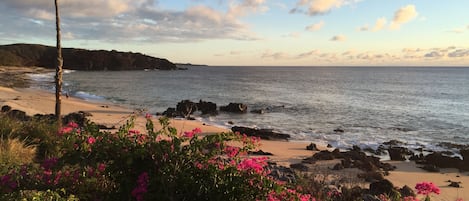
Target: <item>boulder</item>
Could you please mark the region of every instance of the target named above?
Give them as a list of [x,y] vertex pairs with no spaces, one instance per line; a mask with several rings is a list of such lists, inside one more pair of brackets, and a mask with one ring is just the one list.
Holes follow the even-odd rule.
[[2,105],[1,111],[2,113],[6,113],[12,110],[11,106],[5,105],[3,107]]
[[389,180],[385,179],[382,180],[378,181],[377,181],[370,184],[369,187],[370,193],[374,195],[382,195],[380,194],[389,195],[394,194],[394,186]]
[[188,117],[196,111],[198,110],[197,108],[197,104],[189,100],[182,100],[181,102],[177,103],[176,110],[179,114],[186,118]]
[[253,155],[265,155],[263,156],[271,155],[269,156],[273,155],[273,154],[269,152],[264,152],[263,150],[259,150],[257,151],[249,151],[248,154]]
[[409,150],[403,147],[391,147],[388,149],[389,155],[391,160],[396,161],[404,161],[406,160],[406,156],[409,152]]
[[288,140],[290,137],[290,135],[286,134],[278,133],[274,132],[270,129],[258,129],[246,127],[236,126],[235,126],[230,129],[234,132],[238,132],[241,134],[245,134],[248,136],[254,136],[259,137],[262,139],[273,140],[277,139],[278,140]]
[[460,153],[463,158],[463,160],[460,167],[461,167],[462,170],[468,171],[469,169],[469,149],[462,149],[461,148]]
[[199,100],[199,103],[197,103],[197,107],[200,112],[201,110],[202,115],[216,115],[218,114],[217,107],[216,103]]
[[319,149],[318,149],[316,144],[312,143],[305,148],[308,150],[315,151],[319,151]]
[[62,119],[63,124],[65,125],[71,122],[73,122],[77,124],[82,127],[83,126],[84,126],[87,121],[87,117],[91,116],[91,114],[86,112],[80,111],[78,112],[66,114]]
[[434,165],[440,168],[459,168],[463,162],[459,157],[452,157],[446,156],[439,152],[434,152],[424,157],[425,163],[427,164]]
[[246,105],[242,103],[230,103],[226,106],[222,106],[220,107],[220,111],[235,113],[246,113],[247,111],[247,105]]
[[408,197],[410,196],[415,197],[416,195],[412,188],[406,185],[405,185],[400,189],[399,190],[399,191],[403,198],[404,197]]
[[339,133],[344,133],[345,131],[341,128],[337,128],[333,130],[334,132]]
[[10,110],[7,114],[10,118],[12,118],[16,119],[20,121],[27,121],[31,120],[31,117],[27,115],[24,111],[13,109],[14,110]]
[[250,112],[256,114],[264,114],[266,111],[263,109],[253,109],[255,110],[251,110]]
[[291,163],[290,168],[295,169],[300,171],[304,171],[305,172],[309,170],[309,167],[302,163],[295,163],[297,164],[292,164]]
[[[173,118],[179,116],[180,116],[178,112],[177,113],[176,108],[170,108],[172,107],[168,108],[167,109],[167,110],[160,114],[162,115],[169,118]],[[156,115],[161,115],[157,113]]]

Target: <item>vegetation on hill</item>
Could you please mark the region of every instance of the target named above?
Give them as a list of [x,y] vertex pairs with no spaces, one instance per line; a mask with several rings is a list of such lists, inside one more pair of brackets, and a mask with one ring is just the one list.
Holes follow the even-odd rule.
[[[137,70],[148,69],[171,70],[176,70],[178,69],[176,65],[166,59],[157,58],[139,53],[100,50],[90,50],[71,48],[63,48],[64,67],[68,69],[79,70]],[[56,55],[56,51],[55,47],[33,44],[12,44],[10,45],[4,45],[0,46],[0,66],[35,66],[55,69]]]

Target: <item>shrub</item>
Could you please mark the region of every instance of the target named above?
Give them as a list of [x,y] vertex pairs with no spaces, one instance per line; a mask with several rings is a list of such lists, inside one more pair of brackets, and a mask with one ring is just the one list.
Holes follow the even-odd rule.
[[[23,141],[16,138],[2,137],[0,140],[0,164],[2,168],[6,168],[12,166],[16,166],[29,163],[32,163],[34,158],[36,154],[36,147],[32,145],[29,145]],[[0,170],[0,173],[6,170]]]
[[[200,129],[179,133],[169,125],[168,119],[163,118],[158,121],[162,126],[162,130],[154,131],[153,123],[148,117],[145,134],[133,129],[133,118],[132,118],[115,133],[101,132],[92,124],[86,124],[83,128],[71,122],[59,131],[55,143],[59,148],[57,158],[50,158],[39,164],[25,165],[11,170],[1,177],[0,190],[8,195],[28,190],[45,191],[49,190],[56,191],[63,189],[83,200],[242,200],[308,200],[312,199],[310,195],[304,195],[283,185],[272,179],[264,168],[266,164],[266,158],[251,158],[244,155],[249,151],[255,148],[259,142],[259,138],[252,138],[235,133],[223,133],[216,135],[199,136]],[[231,145],[240,144],[238,148]]]

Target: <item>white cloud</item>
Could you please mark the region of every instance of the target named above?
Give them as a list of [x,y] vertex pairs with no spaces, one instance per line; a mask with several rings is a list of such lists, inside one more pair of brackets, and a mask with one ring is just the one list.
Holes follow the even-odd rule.
[[317,31],[321,29],[324,25],[325,23],[324,21],[320,21],[320,22],[313,24],[310,25],[305,28],[306,30],[311,31]]
[[334,36],[329,40],[334,41],[346,41],[346,37],[343,35],[337,35],[335,36]]
[[243,0],[243,1],[237,4],[231,4],[229,9],[228,14],[235,17],[239,16],[243,16],[248,14],[252,12],[256,12],[261,11],[259,12],[264,12],[268,10],[268,7],[264,6],[266,0]]
[[428,53],[427,53],[423,56],[429,58],[435,58],[435,57],[437,58],[445,56],[444,54],[437,51],[433,51]]
[[301,37],[301,33],[297,32],[292,32],[288,34],[288,37],[295,38],[300,38]]
[[379,17],[376,21],[375,25],[372,30],[372,31],[376,31],[374,32],[382,30],[385,26],[387,22],[386,18],[382,17],[380,19]]
[[469,48],[465,49],[458,49],[452,52],[448,53],[448,57],[469,57]]
[[[260,38],[249,29],[247,25],[238,19],[241,15],[245,15],[257,11],[262,11],[266,0],[243,0],[236,4],[232,4],[229,11],[220,11],[203,5],[189,7],[183,10],[167,10],[160,8],[156,1],[152,0],[96,0],[92,1],[74,0],[65,0],[60,3],[63,32],[73,33],[73,39],[82,40],[127,41],[172,42],[196,41],[212,39],[256,40]],[[2,0],[0,4],[0,11],[2,15],[2,28],[7,29],[7,35],[14,35],[19,32],[32,37],[50,36],[55,31],[53,22],[55,17],[53,1],[37,0]]]
[[290,10],[290,13],[304,13],[309,15],[312,16],[326,13],[333,9],[342,7],[342,6],[353,3],[359,1],[357,0],[299,0],[296,7]]
[[271,50],[268,50],[262,54],[261,57],[262,58],[271,58],[276,60],[285,59],[286,59],[290,58],[290,55],[286,54],[288,53],[282,52],[271,52]]
[[402,7],[398,10],[395,12],[393,20],[390,25],[390,29],[399,29],[401,25],[408,22],[412,20],[418,16],[418,13],[414,5],[407,5],[403,7]]
[[318,50],[312,50],[312,51],[301,53],[296,56],[297,59],[301,59],[313,56],[318,54],[321,52]]

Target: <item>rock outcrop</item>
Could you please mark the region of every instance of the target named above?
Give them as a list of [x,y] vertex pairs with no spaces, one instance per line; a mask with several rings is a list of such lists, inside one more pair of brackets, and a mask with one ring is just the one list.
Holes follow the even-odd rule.
[[[68,69],[77,70],[99,71],[100,70],[139,70],[148,69],[171,70],[175,70],[179,69],[176,65],[166,59],[157,58],[139,53],[100,50],[90,50],[70,48],[63,48],[62,52],[64,60],[64,68]],[[49,68],[55,68],[56,56],[56,51],[55,47],[33,44],[14,44],[10,45],[4,45],[0,46],[0,65],[7,66],[35,66]]]

